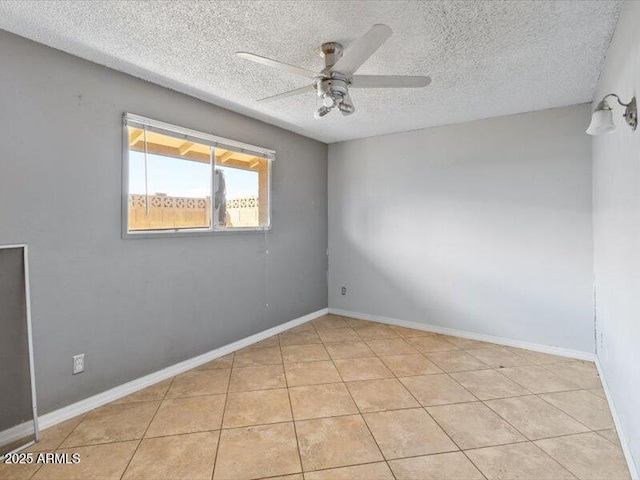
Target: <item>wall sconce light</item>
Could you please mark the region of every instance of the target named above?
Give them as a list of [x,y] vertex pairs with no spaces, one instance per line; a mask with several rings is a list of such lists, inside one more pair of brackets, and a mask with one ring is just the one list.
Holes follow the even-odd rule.
[[616,128],[612,116],[612,107],[607,103],[606,99],[611,96],[616,97],[618,103],[626,108],[624,116],[627,124],[634,130],[637,128],[637,110],[636,99],[634,96],[629,103],[624,104],[616,94],[608,94],[600,101],[592,115],[591,123],[585,132],[590,135],[598,135],[615,132]]

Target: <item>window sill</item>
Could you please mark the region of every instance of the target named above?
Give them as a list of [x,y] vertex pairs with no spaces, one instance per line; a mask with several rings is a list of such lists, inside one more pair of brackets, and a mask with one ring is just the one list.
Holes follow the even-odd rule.
[[263,228],[244,228],[243,227],[228,229],[192,229],[162,230],[126,231],[122,234],[122,239],[128,240],[131,239],[144,239],[159,238],[182,237],[220,236],[251,234],[260,234],[271,233],[271,227]]

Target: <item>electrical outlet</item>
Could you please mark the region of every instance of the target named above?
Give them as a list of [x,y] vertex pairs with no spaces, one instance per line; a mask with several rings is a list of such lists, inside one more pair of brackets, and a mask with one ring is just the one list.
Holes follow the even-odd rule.
[[344,297],[347,293],[347,289],[346,286],[343,286],[341,289],[341,293]]
[[81,354],[73,356],[73,375],[78,374],[84,372],[84,354]]

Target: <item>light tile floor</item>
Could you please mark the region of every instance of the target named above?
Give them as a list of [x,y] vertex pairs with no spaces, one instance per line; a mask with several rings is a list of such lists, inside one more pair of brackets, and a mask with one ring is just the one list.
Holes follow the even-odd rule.
[[326,479],[626,479],[630,477],[594,364],[515,348],[335,316],[327,315],[136,393],[44,431],[40,442],[29,451],[78,452],[82,457],[79,465],[40,465],[0,466],[1,479],[95,479],[212,480],[274,478],[317,480]]

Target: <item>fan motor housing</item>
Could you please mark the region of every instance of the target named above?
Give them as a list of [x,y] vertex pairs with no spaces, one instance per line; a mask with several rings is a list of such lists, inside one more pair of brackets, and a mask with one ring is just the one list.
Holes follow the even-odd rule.
[[316,86],[318,96],[322,97],[336,93],[342,96],[346,95],[348,92],[348,87],[349,83],[346,77],[339,75],[335,75],[329,78],[321,78],[317,81]]

